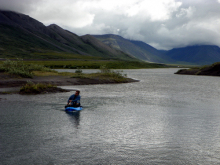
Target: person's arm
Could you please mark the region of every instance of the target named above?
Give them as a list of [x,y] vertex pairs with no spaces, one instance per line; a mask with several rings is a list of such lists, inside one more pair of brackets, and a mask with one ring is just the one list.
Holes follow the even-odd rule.
[[81,98],[79,94],[74,100],[70,100],[73,102],[80,103],[80,98]]
[[77,103],[80,103],[80,100],[81,96],[79,94],[77,98],[76,96],[76,99],[75,99]]
[[72,101],[73,96],[72,98],[73,95],[71,95],[68,100],[67,102],[68,104],[71,100]]

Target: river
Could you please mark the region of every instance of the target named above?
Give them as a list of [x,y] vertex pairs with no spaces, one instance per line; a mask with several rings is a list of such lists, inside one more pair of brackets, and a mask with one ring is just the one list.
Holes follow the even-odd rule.
[[137,70],[123,70],[129,77],[140,80],[140,82],[120,84],[96,85],[70,86],[62,86],[66,89],[79,89],[81,92],[81,103],[84,109],[79,113],[66,113],[63,108],[68,98],[73,92],[36,95],[32,96],[15,94],[9,95],[0,95],[0,164],[10,165],[19,164],[46,164],[50,165],[57,164],[167,164],[185,164],[189,165],[202,164],[220,164],[220,78],[218,77],[200,76],[178,75],[173,74],[178,69],[139,69]]

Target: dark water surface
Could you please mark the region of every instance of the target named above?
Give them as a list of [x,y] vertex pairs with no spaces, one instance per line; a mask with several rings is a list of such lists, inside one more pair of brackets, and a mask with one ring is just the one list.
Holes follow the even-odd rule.
[[193,164],[220,164],[220,77],[214,77],[177,75],[172,74],[178,69],[152,69],[144,70],[125,70],[129,77],[141,80],[140,82],[124,84],[102,85],[66,86],[67,89],[81,89],[81,102],[84,108],[80,113],[67,113],[63,111],[66,101],[73,92],[30,96],[23,96],[15,94],[11,95],[0,95],[0,164],[86,164]]

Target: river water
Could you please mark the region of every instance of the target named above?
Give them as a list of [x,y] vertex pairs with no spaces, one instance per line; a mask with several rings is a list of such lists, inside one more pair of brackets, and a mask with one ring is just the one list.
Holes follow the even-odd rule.
[[68,86],[62,87],[68,89],[77,89],[81,90],[81,103],[84,108],[80,113],[65,113],[64,108],[67,98],[74,92],[28,96],[15,94],[11,95],[0,95],[0,164],[14,165],[15,164],[86,164],[185,164],[189,165],[202,164],[220,164],[220,103],[219,99],[220,91],[220,77],[214,77],[178,75],[173,74],[178,69],[142,69],[138,70],[125,70],[124,72],[130,77],[140,80],[140,82],[120,84],[96,85]]

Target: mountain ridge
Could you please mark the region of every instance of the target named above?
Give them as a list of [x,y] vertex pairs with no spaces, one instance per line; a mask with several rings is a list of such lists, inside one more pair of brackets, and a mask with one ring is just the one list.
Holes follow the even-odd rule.
[[[142,41],[134,41],[126,39],[118,35],[110,34],[107,34],[103,35],[92,35],[95,37],[107,45],[108,45],[111,47],[122,51],[133,56],[142,60],[153,62],[157,62],[162,63],[167,61],[158,56],[159,53],[161,57],[162,56],[164,55],[162,54],[154,48],[147,44],[143,42],[144,43],[144,46],[141,46],[137,43],[142,43]],[[153,53],[148,50],[150,49],[145,49],[143,48],[149,46],[152,50],[153,49],[158,53],[153,54]]]
[[[220,60],[220,49],[218,46],[214,45],[196,45],[178,48],[174,48],[170,50],[158,50],[150,45],[142,41],[138,41],[126,39],[120,36],[111,34],[106,34],[102,35],[92,35],[104,43],[114,48],[124,51],[129,54],[133,56],[142,60],[153,62],[166,63],[180,64],[203,65],[211,64],[215,62],[219,62]],[[123,46],[126,45],[126,47]]]
[[[138,60],[133,57],[119,51],[112,50],[111,46],[107,49],[108,46],[101,42],[100,41],[99,45],[103,45],[98,48],[94,45],[86,43],[81,37],[73,33],[63,29],[57,25],[54,24],[47,26],[35,19],[23,14],[10,11],[6,11],[0,10],[0,29],[1,33],[0,35],[1,39],[0,44],[0,56],[19,57],[27,57],[32,58],[35,56],[30,54],[34,52],[64,52],[84,55],[97,57],[108,58],[114,58],[132,60]],[[94,38],[93,41],[97,43],[99,41]]]
[[176,61],[194,63],[200,65],[205,65],[214,63],[220,61],[220,49],[218,46],[214,45],[192,45],[194,46],[190,46],[179,48],[175,48],[168,51],[165,54]]
[[79,36],[74,33],[64,29],[55,24],[47,26],[35,19],[27,15],[11,11],[0,10],[0,58],[18,58],[37,58],[36,53],[61,52],[76,54],[87,56],[99,57],[109,59],[134,60],[138,59],[150,62],[180,64],[188,64],[205,65],[220,61],[220,47],[213,45],[197,45],[180,48],[175,48],[167,51],[165,50],[158,50],[145,42],[126,39],[121,36],[112,34],[98,35],[90,35],[90,34]]

